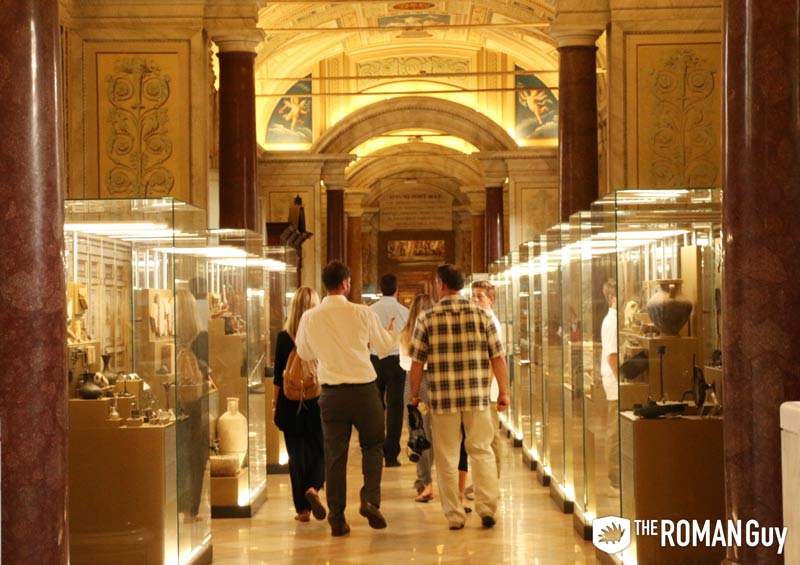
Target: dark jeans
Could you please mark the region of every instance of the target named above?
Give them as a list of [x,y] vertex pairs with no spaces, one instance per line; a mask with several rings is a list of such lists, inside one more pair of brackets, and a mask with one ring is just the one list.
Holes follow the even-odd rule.
[[323,439],[322,431],[300,434],[288,433],[284,432],[285,443],[289,457],[289,468],[294,506],[298,513],[311,510],[311,506],[304,495],[309,488],[319,490],[323,487],[325,479]]
[[343,520],[346,503],[346,480],[348,451],[353,425],[357,429],[362,453],[362,471],[364,478],[364,484],[360,494],[363,499],[379,508],[381,496],[380,490],[383,462],[383,453],[384,431],[382,406],[374,382],[363,384],[350,384],[335,386],[323,385],[319,405],[321,413],[325,447],[326,485],[326,494],[329,510],[329,521],[333,522]]
[[400,454],[400,442],[404,418],[404,398],[406,375],[399,362],[399,356],[393,355],[379,360],[377,356],[370,356],[378,376],[376,381],[382,402],[386,412],[386,436],[384,446],[384,456],[387,461],[396,461]]

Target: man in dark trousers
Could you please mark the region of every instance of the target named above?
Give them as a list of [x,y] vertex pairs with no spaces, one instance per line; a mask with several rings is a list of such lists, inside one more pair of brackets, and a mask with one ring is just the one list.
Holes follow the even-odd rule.
[[[400,365],[399,350],[394,348],[387,356],[383,357],[376,355],[374,349],[371,360],[377,374],[377,384],[386,412],[386,438],[384,444],[384,451],[385,463],[387,467],[399,467],[400,442],[404,418],[404,400],[406,373]],[[395,319],[395,328],[402,328],[406,325],[410,311],[397,301],[398,281],[394,274],[386,274],[381,278],[380,287],[383,297],[370,307],[377,314],[383,327],[387,327],[390,320]]]
[[332,261],[323,270],[322,279],[328,293],[320,305],[304,312],[299,324],[295,342],[298,356],[305,361],[318,360],[317,375],[322,388],[319,404],[323,429],[326,472],[326,492],[332,536],[342,536],[351,532],[345,518],[347,460],[352,428],[357,428],[362,455],[362,468],[364,484],[361,490],[360,514],[368,520],[370,527],[378,529],[387,527],[386,521],[380,510],[382,466],[384,434],[383,410],[375,383],[376,373],[370,361],[370,347],[384,356],[398,346],[399,336],[391,319],[385,330],[375,313],[366,306],[349,302],[347,298],[350,291],[350,270],[339,261]]

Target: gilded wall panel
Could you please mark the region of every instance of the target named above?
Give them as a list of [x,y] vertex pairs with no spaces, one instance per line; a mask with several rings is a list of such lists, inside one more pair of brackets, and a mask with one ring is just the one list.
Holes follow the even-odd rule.
[[635,186],[655,188],[717,186],[721,183],[721,141],[722,129],[721,94],[722,90],[721,49],[718,36],[714,34],[696,34],[689,36],[629,36],[627,57],[628,83],[627,123],[628,127],[628,178],[635,182]]
[[86,49],[92,52],[85,60],[85,117],[87,124],[85,155],[87,193],[102,198],[146,197],[171,196],[188,202],[192,201],[190,162],[191,148],[190,121],[190,87],[188,46],[180,42],[139,44],[89,43]]

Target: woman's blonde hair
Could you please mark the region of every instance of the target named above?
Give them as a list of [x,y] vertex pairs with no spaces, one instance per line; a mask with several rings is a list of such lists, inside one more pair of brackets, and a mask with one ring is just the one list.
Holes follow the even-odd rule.
[[401,331],[400,338],[403,343],[406,344],[410,343],[416,322],[419,316],[424,312],[433,307],[433,300],[429,294],[417,294],[414,298],[409,313],[408,321],[405,326]]
[[177,290],[175,297],[175,315],[176,337],[179,346],[183,346],[187,347],[192,343],[199,333],[200,325],[196,301],[189,289],[182,288]]
[[320,304],[319,296],[315,290],[309,287],[299,287],[295,293],[290,305],[287,318],[283,328],[290,336],[294,341],[300,320],[304,312]]

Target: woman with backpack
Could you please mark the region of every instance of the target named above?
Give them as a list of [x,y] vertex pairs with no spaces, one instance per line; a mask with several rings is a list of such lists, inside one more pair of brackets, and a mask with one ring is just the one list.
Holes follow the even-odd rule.
[[284,327],[277,337],[275,354],[273,407],[275,424],[283,432],[288,453],[293,500],[297,514],[295,520],[308,523],[311,513],[317,520],[323,520],[328,515],[318,493],[325,481],[323,439],[318,398],[318,388],[312,367],[308,366],[294,354],[295,345],[294,341],[300,320],[304,312],[319,305],[320,300],[316,291],[308,287],[301,287],[295,292]]

